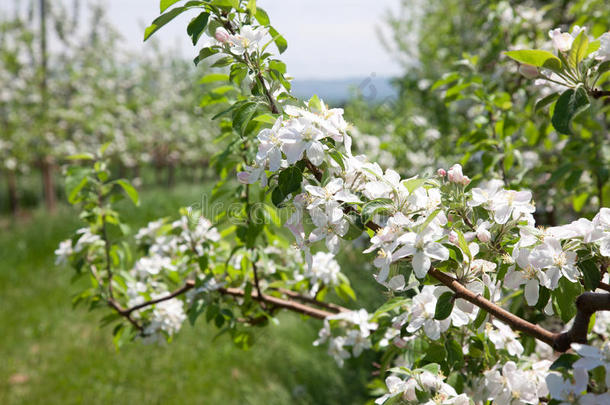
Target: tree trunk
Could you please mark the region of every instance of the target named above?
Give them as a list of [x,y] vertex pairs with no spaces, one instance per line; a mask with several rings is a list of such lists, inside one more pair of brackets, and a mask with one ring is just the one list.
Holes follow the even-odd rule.
[[54,185],[53,172],[53,164],[46,158],[42,160],[41,170],[42,172],[43,190],[44,200],[48,211],[53,212],[56,207],[56,198]]
[[15,218],[19,213],[19,197],[18,193],[16,175],[14,171],[7,171],[8,192],[9,200],[9,205],[11,213]]
[[170,162],[167,167],[168,168],[167,187],[172,189],[175,183],[175,164],[171,162]]

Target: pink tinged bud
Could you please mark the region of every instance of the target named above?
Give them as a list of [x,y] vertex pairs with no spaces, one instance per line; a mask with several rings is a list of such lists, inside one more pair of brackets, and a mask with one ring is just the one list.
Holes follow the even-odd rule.
[[528,79],[533,79],[537,77],[539,73],[537,67],[527,64],[521,64],[519,68],[519,72],[525,77]]
[[437,171],[437,175],[441,177],[445,177],[447,173],[445,169],[439,168]]
[[463,176],[463,178],[461,182],[462,185],[466,186],[470,184],[471,180],[468,176]]
[[451,231],[448,236],[448,238],[449,242],[455,245],[459,244],[458,243],[458,236],[456,232],[455,231]]
[[239,172],[237,175],[238,181],[243,184],[249,184],[249,182],[250,174],[247,172]]
[[449,181],[456,183],[461,183],[464,177],[461,165],[457,164],[455,164],[449,169],[447,173]]
[[215,33],[215,37],[217,41],[221,43],[225,43],[229,41],[230,35],[227,30],[221,27],[220,27],[216,29]]
[[393,340],[393,344],[397,347],[400,348],[404,348],[406,347],[408,342],[405,340],[401,338],[398,337]]
[[448,214],[447,217],[448,221],[453,222],[454,222],[454,215],[452,214]]
[[491,235],[489,231],[485,230],[481,230],[477,232],[477,237],[481,242],[486,243],[490,241],[491,239]]

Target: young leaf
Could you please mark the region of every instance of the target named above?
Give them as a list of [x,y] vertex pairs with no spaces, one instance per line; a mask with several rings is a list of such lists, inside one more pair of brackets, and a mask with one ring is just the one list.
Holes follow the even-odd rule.
[[372,220],[375,215],[383,212],[387,212],[391,209],[393,205],[393,201],[391,199],[383,198],[378,198],[367,203],[362,207],[361,216],[361,220],[363,224],[365,224]]
[[256,19],[260,24],[264,26],[269,25],[270,21],[270,20],[266,11],[259,7],[258,8],[257,6],[255,15]]
[[153,20],[152,24],[145,29],[144,40],[145,41],[153,35],[157,31],[162,27],[171,21],[176,17],[185,11],[189,7],[183,6],[185,7],[177,7],[162,15]]
[[198,56],[193,60],[194,64],[197,65],[204,59],[219,52],[219,50],[214,48],[208,47],[201,49]]
[[291,166],[281,171],[278,178],[278,182],[279,188],[284,195],[285,196],[296,191],[300,190],[301,186],[302,178],[302,173],[300,169],[295,166]]
[[505,55],[518,62],[531,65],[538,67],[543,67],[555,71],[560,70],[562,65],[560,59],[548,51],[540,50],[519,50],[515,51],[509,51],[505,52]]
[[287,42],[285,38],[274,28],[273,27],[269,27],[269,31],[281,55],[287,48]]
[[553,93],[537,101],[534,108],[534,112],[536,112],[536,113],[548,105],[552,103],[559,97],[559,93]]
[[576,68],[581,61],[586,57],[588,49],[589,44],[588,37],[584,31],[582,31],[573,42],[568,57],[568,62],[572,68]]
[[162,13],[168,8],[180,0],[161,0],[160,3],[160,13]]
[[586,92],[581,86],[576,89],[569,89],[563,92],[558,99],[553,113],[552,122],[553,126],[559,133],[566,134],[571,134],[570,123],[577,115],[588,108],[590,104],[589,99]]
[[578,266],[583,274],[584,278],[584,283],[585,289],[591,291],[595,290],[598,286],[601,280],[601,274],[597,266],[593,260],[587,260],[579,263]]
[[454,293],[449,291],[444,293],[439,297],[436,305],[434,319],[439,320],[443,320],[449,317],[452,311],[454,303]]
[[200,79],[199,83],[202,84],[207,84],[220,81],[228,81],[230,77],[226,74],[218,73],[212,73],[207,75]]
[[252,118],[256,112],[258,105],[256,102],[247,102],[233,112],[233,128],[237,131],[243,136],[247,127]]
[[122,187],[125,192],[135,205],[138,206],[139,204],[139,195],[137,191],[128,181],[121,179],[120,179],[115,182],[121,187]]
[[196,17],[192,19],[187,28],[187,33],[192,39],[193,45],[196,45],[201,35],[204,31],[209,19],[210,14],[206,12],[202,12]]

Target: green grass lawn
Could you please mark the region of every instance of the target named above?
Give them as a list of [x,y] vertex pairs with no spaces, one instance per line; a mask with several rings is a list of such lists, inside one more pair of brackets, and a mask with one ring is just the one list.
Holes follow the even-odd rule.
[[[42,211],[34,212],[31,218],[3,226],[0,231],[0,404],[225,404],[340,404],[365,403],[367,398],[365,385],[370,371],[370,358],[353,360],[340,370],[322,348],[312,347],[321,322],[313,320],[304,321],[298,315],[288,314],[280,316],[280,325],[257,329],[255,346],[249,351],[238,350],[226,335],[214,340],[215,328],[201,321],[193,328],[187,322],[173,343],[163,346],[149,346],[136,342],[127,344],[117,353],[112,343],[111,329],[100,329],[98,321],[104,315],[99,311],[88,313],[85,307],[72,308],[71,298],[79,289],[71,280],[72,270],[54,266],[53,252],[59,242],[69,236],[73,230],[81,226],[76,211],[63,206],[56,214],[50,215]],[[175,215],[178,207],[200,202],[204,188],[180,186],[170,192],[164,190],[143,192],[141,208],[127,210],[130,220],[142,224],[159,216]]]

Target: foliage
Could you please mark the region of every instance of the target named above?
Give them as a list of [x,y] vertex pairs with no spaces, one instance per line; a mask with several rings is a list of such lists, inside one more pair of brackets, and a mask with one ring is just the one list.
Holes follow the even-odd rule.
[[[145,32],[145,40],[180,14],[197,8],[198,13],[186,30],[196,44],[204,30],[211,39],[200,51],[195,63],[211,58],[215,67],[227,67],[228,77],[212,76],[222,83],[203,98],[202,105],[224,109],[217,115],[224,149],[212,160],[220,179],[212,193],[212,202],[227,198],[220,211],[211,215],[183,208],[178,220],[160,219],[132,234],[114,206],[127,195],[137,205],[139,198],[127,180],[114,180],[107,169],[104,147],[67,171],[67,193],[72,202],[80,204],[86,226],[60,245],[56,255],[92,283],[76,297],[93,308],[105,308],[117,347],[129,340],[171,341],[186,321],[206,320],[246,350],[254,344],[254,328],[277,322],[277,313],[284,309],[324,321],[315,345],[326,345],[339,366],[366,351],[377,351],[382,379],[371,383],[377,403],[526,403],[574,401],[607,403],[607,312],[610,308],[606,270],[610,263],[610,209],[604,207],[603,161],[591,160],[587,170],[599,180],[586,193],[597,190],[597,209],[589,209],[592,219],[581,218],[560,226],[537,227],[533,193],[523,187],[538,179],[525,177],[524,167],[514,166],[525,116],[512,112],[533,102],[523,90],[518,103],[511,98],[523,85],[517,82],[510,94],[477,71],[478,55],[465,56],[468,72],[456,71],[430,85],[430,93],[444,86],[445,107],[449,113],[463,100],[471,115],[455,114],[461,129],[472,129],[454,144],[467,142],[464,161],[482,169],[471,179],[459,163],[427,175],[403,176],[397,160],[397,170],[383,167],[356,153],[358,133],[343,119],[343,109],[330,108],[315,96],[304,104],[291,96],[285,66],[272,51],[284,52],[287,41],[271,26],[269,17],[253,0],[161,2],[162,13]],[[539,125],[565,132],[578,128],[582,136],[567,141],[599,153],[606,134],[594,119],[606,120],[604,81],[599,73],[610,56],[609,33],[591,39],[576,26],[572,33],[550,32],[557,53],[535,50],[509,50],[507,56],[530,65],[519,70],[527,78],[541,74],[546,81],[554,81],[550,72],[562,77],[565,89],[555,102],[556,115]],[[385,288],[385,302],[371,312],[363,308],[351,310],[336,303],[357,301],[349,279],[333,258],[345,244],[355,246],[375,268],[374,280]],[[580,211],[588,194],[571,199],[574,211]],[[555,158],[573,159],[563,148],[552,149]],[[553,353],[573,349],[579,355],[555,358]],[[580,120],[586,107],[597,115]],[[570,217],[561,203],[555,212]],[[342,301],[325,300],[331,291]],[[492,70],[503,68],[494,62]]]

